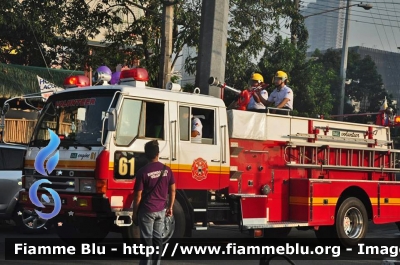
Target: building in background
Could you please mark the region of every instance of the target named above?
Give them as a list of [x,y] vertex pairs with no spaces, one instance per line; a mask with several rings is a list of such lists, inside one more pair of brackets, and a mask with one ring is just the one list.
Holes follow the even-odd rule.
[[378,73],[381,75],[384,86],[388,93],[392,95],[394,100],[400,103],[400,77],[399,73],[400,65],[400,53],[392,52],[381,50],[360,46],[353,47],[349,47],[349,51],[354,51],[361,55],[361,59],[366,56],[370,56],[375,63],[377,68]]
[[[395,105],[400,101],[400,77],[398,69],[400,69],[400,53],[381,50],[360,46],[356,46],[352,47],[349,47],[349,51],[353,51],[359,54],[363,58],[369,55],[374,62],[377,68],[377,72],[381,75],[384,87],[388,93],[392,95]],[[355,110],[359,109],[362,113],[369,105],[368,101],[364,101],[359,104],[355,102],[350,103],[355,106]],[[306,56],[311,57],[313,52],[308,52]],[[321,53],[325,53],[327,50],[321,50]],[[361,85],[363,80],[359,80]],[[341,49],[336,49],[341,51]]]
[[315,49],[324,50],[331,48],[335,49],[342,47],[345,15],[345,9],[341,9],[326,13],[308,17],[307,16],[333,9],[344,7],[347,1],[329,0],[318,0],[314,3],[309,3],[306,8],[302,9],[302,14],[305,18],[305,22],[309,35],[308,45],[309,45],[308,51],[315,51]]

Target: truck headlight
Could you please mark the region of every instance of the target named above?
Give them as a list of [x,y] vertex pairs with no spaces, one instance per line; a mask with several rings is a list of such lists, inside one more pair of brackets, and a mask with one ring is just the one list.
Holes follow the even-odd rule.
[[94,193],[96,192],[96,183],[94,179],[80,179],[79,191],[81,192]]

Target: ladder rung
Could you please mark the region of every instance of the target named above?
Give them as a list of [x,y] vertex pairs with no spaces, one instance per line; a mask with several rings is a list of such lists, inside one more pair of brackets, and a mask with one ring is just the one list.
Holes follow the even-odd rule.
[[292,134],[288,136],[292,137],[305,138],[309,138],[313,139],[316,137],[317,139],[334,141],[335,142],[343,142],[358,143],[373,144],[377,143],[379,145],[386,144],[390,144],[393,142],[391,141],[387,141],[371,139],[350,138],[331,136],[320,135],[310,134],[306,134],[298,133],[296,134]]
[[317,168],[322,169],[320,168],[327,169],[341,169],[351,171],[361,171],[359,170],[368,171],[373,171],[392,172],[396,172],[400,173],[400,168],[387,168],[371,167],[367,167],[349,166],[345,166],[325,165],[305,164],[301,164],[287,163],[287,166],[292,167],[312,168]]
[[[352,149],[355,151],[359,151],[357,150],[364,151],[371,151],[382,152],[386,152],[390,151],[392,153],[400,153],[400,150],[390,149],[381,148],[361,147],[355,147],[355,148],[347,146],[329,145],[328,144],[329,148],[334,149],[332,148],[339,149]],[[314,143],[298,142],[288,142],[288,146],[301,147],[322,147],[327,146],[327,144]]]

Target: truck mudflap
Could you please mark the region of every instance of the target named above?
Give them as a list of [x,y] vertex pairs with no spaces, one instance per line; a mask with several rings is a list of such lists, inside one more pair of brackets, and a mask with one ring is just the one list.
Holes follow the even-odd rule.
[[[109,216],[115,215],[111,210],[109,202],[107,198],[103,198],[102,195],[93,195],[71,194],[59,194],[61,201],[62,206],[59,214],[65,214],[70,212],[74,212],[74,216],[90,217]],[[21,191],[19,194],[19,202],[22,207],[31,210],[39,208],[32,204],[31,200],[29,198],[29,193],[26,191]],[[42,212],[47,213],[52,212],[54,203],[52,198],[50,198],[50,203],[42,202],[45,207],[41,209]],[[39,192],[38,191],[37,195],[39,199],[43,193]]]

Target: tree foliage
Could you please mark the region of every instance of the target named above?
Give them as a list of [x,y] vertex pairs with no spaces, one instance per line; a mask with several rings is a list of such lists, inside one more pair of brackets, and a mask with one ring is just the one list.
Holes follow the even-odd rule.
[[[375,64],[369,56],[363,58],[353,50],[350,50],[348,54],[348,62],[346,75],[348,79],[352,79],[351,83],[345,86],[345,103],[344,114],[348,114],[355,113],[355,107],[349,104],[350,99],[360,103],[360,112],[364,113],[373,112],[371,113],[378,112],[385,98],[387,98],[389,105],[391,105],[392,96],[388,94],[383,85],[382,79],[378,72]],[[334,50],[330,49],[323,54],[317,50],[311,55],[315,58],[319,58],[315,61],[323,66],[322,71],[326,72],[331,71],[336,77],[327,82],[330,87],[330,91],[333,97],[335,107],[332,111],[333,114],[336,114],[340,105],[340,95],[341,85],[340,74],[341,52],[340,50]],[[359,122],[364,123],[371,120],[371,118],[367,116],[357,116],[355,117],[348,117],[347,120],[354,122]]]
[[[129,64],[135,56],[141,58],[141,64],[149,70],[152,85],[156,85],[161,51],[161,33],[163,1],[155,0],[28,0],[10,0],[0,3],[0,38],[2,46],[7,46],[18,51],[17,55],[10,56],[6,50],[1,53],[1,61],[10,60],[14,63],[39,66],[49,65],[55,62],[59,63],[63,68],[83,70],[87,66],[95,67],[104,64],[115,66],[118,62]],[[256,69],[256,61],[278,32],[283,21],[283,27],[290,27],[288,20],[295,10],[291,1],[247,1],[231,0],[230,5],[226,80],[232,84],[241,86],[245,83],[244,72]],[[174,4],[173,57],[173,68],[181,55],[184,45],[198,51],[201,9],[202,0],[176,0]],[[93,48],[90,54],[89,40],[100,33],[100,29],[105,29],[105,41],[107,48]],[[197,59],[197,53],[186,57],[185,70],[194,75]],[[128,25],[125,21],[129,14],[131,20]],[[135,12],[134,8],[139,8],[141,15]]]

